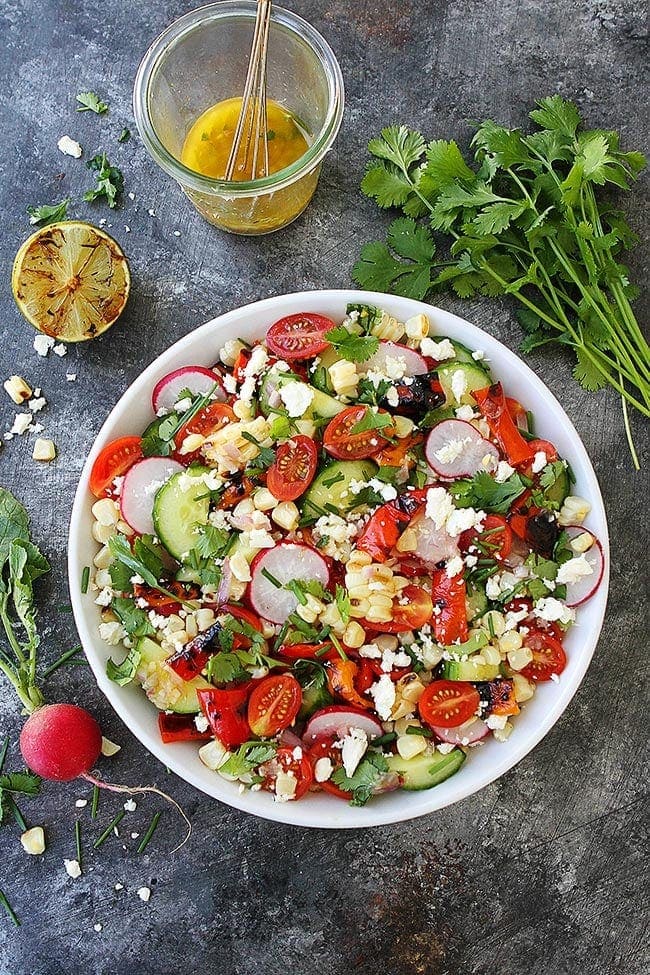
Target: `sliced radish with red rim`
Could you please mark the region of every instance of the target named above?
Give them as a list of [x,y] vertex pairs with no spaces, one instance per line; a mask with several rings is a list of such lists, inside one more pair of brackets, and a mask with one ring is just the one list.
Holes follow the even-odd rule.
[[455,745],[465,745],[472,744],[483,739],[488,735],[490,730],[487,724],[478,717],[456,728],[433,727],[432,729],[436,736],[444,742]]
[[426,458],[429,465],[439,476],[449,479],[472,476],[480,470],[486,470],[496,467],[500,458],[496,446],[483,437],[476,428],[466,421],[455,419],[448,419],[440,422],[431,429],[425,447]]
[[[418,353],[404,345],[387,341],[380,341],[378,351],[361,365],[361,372],[376,371],[391,376],[388,359],[401,366],[400,360],[403,360],[403,366],[399,376],[425,375],[429,370],[425,358]],[[400,378],[394,381],[399,382]]]
[[252,579],[248,588],[248,598],[253,608],[262,618],[282,625],[300,604],[297,595],[289,589],[284,588],[288,583],[318,581],[325,587],[329,580],[329,570],[327,562],[317,551],[309,546],[285,542],[260,552],[254,559],[251,567]]
[[224,401],[226,396],[221,379],[216,372],[201,366],[187,366],[175,370],[162,378],[155,386],[152,395],[152,403],[154,412],[171,412],[187,390],[192,396],[205,395],[214,391],[214,399]]
[[339,740],[349,733],[352,728],[357,728],[365,732],[369,739],[383,735],[384,731],[381,722],[375,717],[359,709],[343,706],[333,705],[319,710],[309,719],[303,735],[303,741],[310,747],[317,738],[335,738]]
[[125,521],[139,534],[152,534],[154,530],[152,514],[155,496],[158,490],[173,474],[184,470],[183,466],[171,458],[157,457],[150,457],[139,461],[130,468],[124,478],[120,498],[120,510]]
[[573,540],[585,535],[591,539],[591,546],[583,553],[572,550],[573,557],[578,557],[583,554],[586,562],[592,569],[591,573],[583,576],[576,581],[566,583],[566,604],[570,607],[575,607],[581,604],[591,597],[599,586],[604,574],[604,557],[602,547],[595,535],[587,529],[580,526],[569,526],[564,529],[569,539]]

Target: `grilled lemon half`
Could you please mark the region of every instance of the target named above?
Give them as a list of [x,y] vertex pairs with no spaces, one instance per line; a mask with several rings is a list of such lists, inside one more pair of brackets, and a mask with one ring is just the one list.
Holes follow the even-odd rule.
[[100,229],[80,221],[64,221],[40,228],[18,250],[12,270],[12,291],[20,311],[38,331],[64,342],[76,342],[91,339],[105,331],[117,320],[126,305],[130,288],[130,273],[126,258],[117,242]]

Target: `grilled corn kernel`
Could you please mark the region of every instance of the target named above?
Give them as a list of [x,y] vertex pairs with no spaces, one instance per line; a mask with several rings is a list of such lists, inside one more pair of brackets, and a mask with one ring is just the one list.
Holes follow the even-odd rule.
[[415,704],[409,701],[405,698],[397,695],[391,711],[391,717],[393,720],[397,720],[412,716],[414,712]]
[[522,703],[532,698],[534,694],[535,688],[533,682],[529,681],[519,673],[515,673],[512,678],[513,682],[514,694],[517,703]]
[[197,636],[198,632],[198,628],[196,620],[194,614],[188,614],[185,621],[185,630],[189,637],[193,639]]
[[355,618],[364,618],[370,610],[370,604],[368,599],[361,599],[353,601],[350,611],[350,615]]
[[201,434],[195,433],[190,433],[183,440],[179,452],[182,455],[186,455],[192,453],[200,448],[203,444],[205,439]]
[[246,590],[246,584],[234,578],[234,575],[230,584],[230,593],[229,598],[234,601],[237,601],[242,598]]
[[105,543],[98,553],[94,556],[93,563],[97,569],[106,569],[113,563],[113,556],[108,547]]
[[232,406],[233,411],[240,421],[249,421],[253,419],[254,415],[254,411],[251,404],[243,400],[237,398]]
[[425,689],[423,684],[415,674],[409,674],[402,678],[398,683],[398,688],[403,698],[409,702],[416,703],[420,698]]
[[29,399],[32,395],[32,389],[21,376],[14,375],[4,382],[4,388],[15,404],[21,405]]
[[42,827],[36,826],[27,830],[21,835],[20,840],[25,852],[31,855],[39,855],[45,852],[45,835]]
[[44,462],[49,462],[55,459],[56,455],[56,448],[54,443],[52,440],[44,438],[37,438],[34,443],[32,456],[34,460]]
[[532,661],[533,657],[532,651],[527,646],[522,646],[521,648],[510,651],[507,655],[508,665],[515,671],[519,671],[523,669]]
[[415,551],[417,548],[418,539],[416,533],[411,528],[406,528],[397,541],[396,546],[397,551],[402,552],[402,553]]
[[430,324],[426,315],[422,314],[418,314],[408,319],[405,323],[405,332],[410,344],[419,345],[422,338],[428,336],[429,332]]
[[115,525],[106,525],[102,524],[98,521],[95,521],[92,526],[91,532],[94,539],[101,544],[107,543],[111,537],[113,537],[116,533],[116,529]]
[[119,520],[116,527],[119,533],[129,537],[134,534],[134,532],[130,525],[122,520]]
[[501,655],[499,651],[495,646],[487,645],[482,649],[481,654],[487,664],[495,665],[499,665],[501,661]]
[[371,604],[367,614],[367,618],[369,622],[382,623],[390,622],[392,619],[392,607],[385,607],[381,605],[375,605]]
[[565,499],[559,513],[558,520],[559,525],[565,527],[572,525],[579,525],[585,520],[591,509],[591,504],[585,499],[578,496],[573,496],[569,495]]
[[410,735],[406,734],[397,738],[396,743],[397,750],[400,756],[406,760],[410,759],[425,751],[427,746],[427,742],[426,738],[420,735]]
[[420,722],[414,718],[401,718],[396,720],[393,729],[399,737],[406,735],[408,727],[421,727]]
[[229,563],[231,571],[235,579],[242,583],[246,583],[251,581],[251,575],[249,563],[243,553],[239,551],[230,556]]
[[335,393],[339,395],[356,395],[357,388],[358,376],[356,365],[352,362],[341,360],[332,364],[327,370]]
[[101,524],[105,526],[112,525],[116,525],[120,518],[120,513],[117,504],[111,498],[102,498],[94,503],[91,510],[94,518]]
[[275,627],[273,623],[263,620],[265,621],[261,621],[261,630],[262,636],[266,639],[270,639],[275,636]]
[[348,648],[356,649],[364,645],[365,639],[365,632],[361,625],[355,621],[351,620],[347,625],[343,635],[343,642]]
[[381,634],[372,641],[383,653],[385,650],[396,651],[399,645],[399,642],[397,638],[389,634]]
[[294,502],[290,501],[284,501],[277,505],[271,514],[271,519],[282,528],[288,531],[294,530],[298,525],[300,517],[300,513],[298,508]]
[[593,546],[594,540],[593,536],[588,532],[582,532],[581,534],[571,539],[570,546],[573,551],[578,554],[582,554],[588,551]]
[[278,500],[271,492],[271,491],[264,487],[257,490],[252,497],[254,508],[261,511],[267,511],[275,508],[278,504]]
[[213,624],[215,618],[213,609],[201,608],[195,613],[197,626],[200,633],[206,630]]
[[515,629],[504,633],[498,640],[498,647],[502,654],[507,654],[522,647],[523,643],[522,636]]
[[374,325],[371,330],[371,333],[380,339],[394,342],[398,342],[404,334],[405,329],[405,325],[394,318],[384,311],[380,322]]
[[245,346],[244,343],[237,339],[226,341],[219,355],[220,360],[224,365],[232,367],[235,363],[239,354]]

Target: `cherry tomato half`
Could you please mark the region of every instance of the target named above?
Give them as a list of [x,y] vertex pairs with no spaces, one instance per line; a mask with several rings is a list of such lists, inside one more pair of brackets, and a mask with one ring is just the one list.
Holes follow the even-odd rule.
[[196,450],[189,453],[179,453],[186,437],[191,434],[198,434],[205,437],[231,422],[237,422],[237,418],[233,410],[226,403],[216,402],[207,404],[190,420],[180,428],[175,437],[175,458],[184,464],[188,465],[194,461],[200,459],[200,450]]
[[315,443],[312,438],[304,435],[297,435],[279,446],[276,452],[276,460],[267,472],[267,487],[279,501],[293,501],[303,494],[312,482],[316,470],[318,459],[318,451]]
[[299,313],[282,318],[271,326],[267,333],[267,345],[270,351],[286,360],[313,358],[326,350],[330,344],[324,337],[325,333],[335,327],[335,323],[330,319],[314,313]]
[[[380,429],[371,429],[356,433],[352,430],[367,416],[369,407],[362,405],[355,405],[347,408],[333,418],[325,429],[323,436],[323,446],[329,454],[339,459],[350,460],[356,460],[370,457],[379,452],[394,432],[394,428],[390,426]],[[378,412],[387,415],[384,410]]]
[[433,727],[453,728],[465,723],[476,714],[480,705],[480,694],[471,683],[463,681],[438,680],[433,682],[426,687],[418,702],[418,709],[421,719]]
[[433,601],[428,592],[419,586],[408,585],[402,591],[397,601],[393,603],[392,612],[394,617],[388,622],[377,622],[367,623],[366,626],[380,632],[397,633],[420,628],[431,620],[433,612]]
[[[309,756],[315,775],[316,765],[319,760],[325,758],[330,760],[334,771],[342,766],[342,749],[339,747],[335,749],[334,744],[337,740],[336,736],[324,735],[316,739],[309,751]],[[315,783],[325,791],[335,796],[344,800],[349,800],[352,794],[342,789],[332,782],[331,777],[328,780]]]
[[524,639],[524,645],[530,649],[533,655],[533,660],[520,672],[525,678],[538,682],[551,681],[552,676],[561,674],[567,663],[566,655],[561,642],[549,633],[539,629],[531,629]]
[[313,771],[311,759],[304,751],[301,757],[297,758],[294,754],[294,749],[287,747],[280,747],[273,758],[261,765],[259,770],[264,779],[263,788],[269,791],[275,791],[275,783],[280,770],[295,777],[297,781],[294,800],[300,799],[307,793],[313,782]]
[[479,548],[479,555],[484,552],[485,556],[501,560],[507,557],[512,547],[512,532],[506,521],[501,515],[490,514],[485,517],[481,531],[474,528],[468,529],[461,534],[459,540],[460,552],[467,553],[472,546]]
[[287,728],[296,718],[302,702],[302,689],[297,680],[288,674],[266,677],[252,692],[248,705],[248,722],[253,733],[261,737],[270,737]]
[[136,436],[130,436],[117,439],[108,444],[100,453],[94,463],[90,474],[89,485],[91,492],[98,498],[106,496],[110,491],[114,479],[125,474],[132,465],[142,457],[141,438]]

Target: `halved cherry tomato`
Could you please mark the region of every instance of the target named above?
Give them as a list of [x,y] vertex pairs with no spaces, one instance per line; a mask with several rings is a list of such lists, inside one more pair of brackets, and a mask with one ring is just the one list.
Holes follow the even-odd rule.
[[112,483],[115,478],[124,475],[133,464],[142,457],[141,438],[136,436],[127,436],[113,441],[103,448],[94,463],[90,474],[89,485],[91,491],[96,497],[100,498],[109,494],[112,487]]
[[296,718],[302,702],[302,689],[297,680],[288,674],[266,677],[252,692],[248,705],[248,720],[251,730],[260,737],[270,737],[287,728]]
[[268,348],[277,355],[286,360],[313,358],[326,350],[330,344],[324,337],[325,333],[335,327],[335,323],[330,319],[314,313],[299,313],[282,318],[269,328],[266,339]]
[[297,781],[294,800],[300,799],[307,793],[313,782],[313,769],[311,760],[304,750],[302,756],[298,758],[294,755],[294,749],[287,747],[280,747],[273,758],[261,765],[259,770],[264,779],[262,786],[266,791],[275,791],[275,783],[280,770],[295,777]]
[[[335,748],[333,744],[337,741],[336,736],[321,736],[315,740],[309,751],[309,756],[314,772],[314,779],[316,765],[319,760],[323,758],[328,758],[333,766],[334,771],[342,766],[342,752],[341,748]],[[316,782],[316,785],[325,791],[335,796],[344,800],[349,800],[351,796],[350,792],[340,789],[337,785],[332,782],[331,778],[322,782]]]
[[396,633],[417,629],[431,621],[433,613],[433,602],[429,593],[421,587],[413,585],[407,585],[402,591],[398,599],[393,602],[392,613],[392,619],[388,622],[374,622],[366,624],[368,628],[373,628],[379,632]]
[[212,731],[201,732],[197,729],[193,715],[167,713],[161,712],[158,717],[159,732],[163,743],[172,743],[180,741],[208,741],[212,736]]
[[508,555],[512,547],[512,532],[504,517],[494,514],[490,514],[485,517],[481,531],[474,528],[464,531],[459,538],[459,548],[465,554],[472,546],[481,548],[477,545],[477,541],[484,548],[486,557],[491,557],[498,560],[504,560]]
[[462,574],[449,578],[445,569],[434,570],[433,577],[432,599],[434,604],[439,610],[433,614],[433,624],[436,640],[444,646],[459,641],[463,642],[467,640],[468,632],[466,609],[466,586]]
[[359,672],[359,666],[355,661],[348,659],[342,659],[340,656],[328,662],[327,669],[328,685],[331,693],[358,707],[372,710],[373,704],[360,695],[356,689],[355,685]]
[[530,441],[529,442],[529,448],[533,451],[533,455],[539,452],[543,452],[546,455],[547,463],[551,463],[557,460],[558,456],[556,447],[549,441],[541,439],[535,439]]
[[354,460],[368,458],[379,452],[393,434],[395,429],[391,426],[382,428],[382,430],[372,429],[359,433],[351,432],[366,416],[370,407],[363,405],[355,405],[347,408],[333,418],[325,429],[323,436],[323,446],[329,454],[339,459]]
[[213,735],[227,748],[237,748],[250,738],[250,730],[248,722],[238,706],[234,706],[229,701],[234,699],[223,698],[224,692],[216,688],[203,688],[196,691],[200,707],[208,721]]
[[297,435],[281,444],[276,451],[276,459],[267,472],[267,488],[279,501],[293,501],[305,492],[313,480],[318,461],[318,451],[315,443],[312,438],[304,435]]
[[199,459],[201,455],[200,449],[185,454],[179,453],[186,437],[191,434],[198,434],[202,436],[207,436],[231,422],[237,422],[237,418],[230,406],[222,402],[208,403],[190,420],[180,428],[174,439],[175,447],[174,458],[187,465]]
[[524,638],[524,645],[530,649],[533,655],[533,659],[520,673],[529,680],[540,682],[551,680],[552,676],[561,674],[567,663],[566,655],[561,642],[549,633],[539,629],[532,629]]
[[480,705],[480,694],[471,683],[463,681],[438,680],[433,682],[426,687],[418,702],[418,709],[421,719],[433,727],[453,728],[463,724],[476,714]]
[[410,434],[406,437],[396,440],[393,444],[389,444],[382,448],[375,456],[376,462],[381,466],[400,467],[406,464],[409,470],[415,466],[416,458],[413,452],[414,448],[424,442],[424,434],[417,432]]

